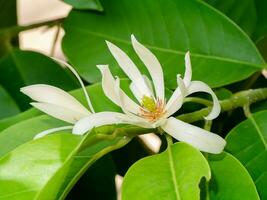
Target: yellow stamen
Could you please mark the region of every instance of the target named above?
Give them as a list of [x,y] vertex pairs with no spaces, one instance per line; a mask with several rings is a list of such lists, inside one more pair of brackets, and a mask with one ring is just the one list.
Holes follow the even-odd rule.
[[140,111],[140,116],[147,119],[148,121],[153,122],[157,120],[165,114],[165,102],[161,100],[159,100],[155,101],[154,99],[150,97],[144,96],[142,99],[142,107]]

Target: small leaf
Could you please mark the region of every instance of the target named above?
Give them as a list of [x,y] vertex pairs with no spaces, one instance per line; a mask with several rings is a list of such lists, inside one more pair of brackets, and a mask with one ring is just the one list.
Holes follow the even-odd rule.
[[195,200],[199,199],[199,184],[202,177],[210,178],[210,171],[209,166],[205,158],[199,151],[184,143],[176,143],[170,147],[164,152],[160,154],[151,156],[140,160],[133,165],[126,174],[122,188],[122,200],[163,200],[181,200],[179,199],[188,200]]
[[267,167],[266,169],[267,161],[267,122],[266,124],[267,116],[267,111],[263,111],[250,115],[248,119],[238,125],[232,130],[229,133],[226,138],[227,142],[226,150],[236,157],[246,168],[250,174],[256,186],[261,199],[267,199],[267,192],[266,188],[267,182]]
[[103,11],[103,8],[99,0],[65,0],[63,1],[69,4],[75,8],[76,9],[83,9],[81,10],[87,9],[92,10]]
[[207,199],[214,200],[241,200],[239,199],[246,200],[259,200],[259,197],[256,188],[252,179],[244,166],[234,157],[228,153],[224,152],[219,155],[208,155],[208,159],[210,166],[212,175],[211,176],[212,178],[207,186],[206,190],[208,190]]

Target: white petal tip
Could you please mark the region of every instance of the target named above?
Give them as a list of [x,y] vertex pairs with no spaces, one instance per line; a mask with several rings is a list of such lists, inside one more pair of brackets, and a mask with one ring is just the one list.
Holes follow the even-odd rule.
[[102,71],[107,68],[108,68],[108,65],[103,65],[105,64],[101,65],[96,65],[97,68],[101,71]]
[[135,34],[131,34],[131,38],[132,42],[137,42],[137,40],[134,35]]

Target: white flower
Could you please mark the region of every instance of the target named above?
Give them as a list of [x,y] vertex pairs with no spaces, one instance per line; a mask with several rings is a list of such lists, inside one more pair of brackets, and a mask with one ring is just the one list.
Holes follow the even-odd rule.
[[119,48],[113,44],[107,41],[108,47],[111,53],[115,58],[121,68],[131,81],[130,88],[136,99],[140,103],[137,103],[126,95],[121,89],[119,83],[119,78],[114,79],[107,65],[97,65],[102,74],[102,85],[105,95],[112,101],[120,107],[124,113],[110,112],[103,112],[92,114],[80,120],[74,125],[73,134],[83,134],[90,130],[94,127],[106,124],[122,123],[131,124],[146,128],[155,128],[159,127],[176,139],[190,144],[202,151],[216,154],[221,152],[226,144],[225,140],[219,136],[215,134],[177,119],[171,116],[181,108],[184,98],[189,95],[196,92],[205,92],[211,94],[213,101],[213,107],[209,115],[204,118],[207,120],[211,120],[217,117],[220,112],[220,105],[216,96],[207,84],[200,81],[191,81],[192,72],[189,51],[185,56],[185,64],[186,68],[184,78],[177,74],[177,82],[178,86],[166,103],[165,94],[164,79],[161,65],[153,53],[137,41],[132,34],[132,44],[135,51],[146,67],[152,79],[153,85],[147,76],[141,74],[141,73],[131,59]]
[[[89,96],[81,79],[75,69],[68,64],[63,61],[53,58],[56,61],[68,67],[71,71],[76,77],[81,85],[88,104],[89,110],[86,108],[77,100],[72,96],[63,90],[59,88],[50,85],[42,84],[37,84],[28,86],[21,88],[21,92],[22,92],[31,98],[36,102],[31,103],[31,105],[47,114],[52,116],[56,118],[69,123],[74,124],[79,120],[89,115],[94,112],[94,110],[90,100]],[[35,136],[35,139],[57,131],[71,129],[74,127],[72,126],[62,126],[64,127],[59,127],[47,130],[40,133]]]

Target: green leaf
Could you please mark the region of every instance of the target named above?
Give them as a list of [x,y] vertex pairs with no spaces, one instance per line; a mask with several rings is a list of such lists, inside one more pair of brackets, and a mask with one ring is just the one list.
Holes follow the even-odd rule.
[[22,94],[19,90],[22,87],[27,85],[40,83],[43,84],[49,84],[60,87],[66,90],[74,89],[77,85],[73,77],[68,74],[61,66],[56,63],[51,59],[37,52],[25,51],[14,49],[7,55],[0,60],[0,84],[3,85],[10,94],[22,109],[29,107],[28,102],[26,96]]
[[[0,29],[3,29],[14,26],[17,24],[17,5],[16,0],[10,0],[8,1],[4,0],[0,0]],[[10,42],[11,36],[9,35],[1,35],[0,33],[0,57],[1,57],[6,54],[10,49]],[[18,43],[17,36],[15,36],[15,43]]]
[[14,149],[22,144],[27,142],[33,140],[33,138],[36,134],[45,130],[62,126],[66,126],[68,124],[66,123],[48,116],[43,115],[38,117],[37,117],[20,122],[12,126],[11,126],[0,133],[0,157],[8,153]]
[[[129,142],[130,138],[124,136],[130,132],[138,132],[138,128],[133,127],[132,131],[128,128],[126,133],[124,129],[110,126],[106,126],[95,129],[84,137],[78,136],[68,133],[61,132],[57,134],[53,134],[36,140],[32,140],[20,146],[6,154],[0,160],[0,189],[0,199],[17,199],[22,200],[27,199],[52,199],[64,199],[68,193],[81,176],[96,160],[113,150],[121,147]],[[24,128],[30,130],[31,124],[30,119],[28,123],[28,128]],[[39,123],[44,123],[41,118]]]
[[0,84],[0,119],[14,115],[20,112],[20,110],[15,102]]
[[255,72],[266,66],[258,51],[246,34],[231,21],[223,15],[211,7],[200,1],[192,0],[172,0],[168,1],[152,0],[138,0],[134,1],[122,0],[119,2],[115,2],[108,0],[101,1],[106,14],[88,12],[72,11],[64,23],[64,28],[66,32],[63,42],[63,49],[70,62],[74,65],[83,77],[90,82],[95,82],[100,80],[100,74],[95,64],[109,64],[114,74],[120,76],[124,76],[111,55],[104,41],[109,40],[125,50],[130,57],[133,58],[143,72],[146,72],[144,68],[133,51],[130,41],[130,35],[134,33],[138,40],[152,50],[159,59],[163,66],[166,84],[170,88],[176,88],[176,74],[182,74],[184,70],[184,56],[186,51],[190,49],[193,69],[193,79],[204,81],[213,87],[221,86],[241,80],[246,78]]
[[267,122],[266,124],[267,116],[267,111],[262,111],[249,116],[249,118],[235,127],[234,129],[230,131],[226,138],[227,142],[226,150],[235,156],[246,168],[250,174],[256,185],[259,194],[262,200],[267,198],[266,184],[267,186],[267,171],[266,167],[267,163]]
[[126,174],[122,188],[122,200],[152,200],[150,199],[159,200],[168,200],[181,199],[186,200],[199,199],[199,183],[202,177],[206,177],[206,179],[210,179],[210,171],[209,166],[205,158],[199,151],[184,143],[176,143],[170,147],[163,153],[144,158],[135,163]]
[[267,15],[266,9],[267,11],[267,1],[263,0],[257,1],[259,0],[243,0],[241,5],[239,0],[226,0],[222,1],[218,0],[206,0],[206,2],[207,2],[224,13],[236,23],[252,38],[257,41],[258,40],[267,35],[267,25],[266,21]]
[[208,193],[205,199],[216,200],[241,200],[239,199],[246,200],[259,200],[259,197],[256,188],[252,179],[247,171],[243,165],[234,157],[228,153],[224,152],[219,155],[208,155],[208,159],[211,170],[211,179],[207,187]]
[[64,2],[69,4],[75,8],[76,9],[83,9],[81,10],[87,9],[92,10],[103,11],[103,8],[99,0],[64,0]]

